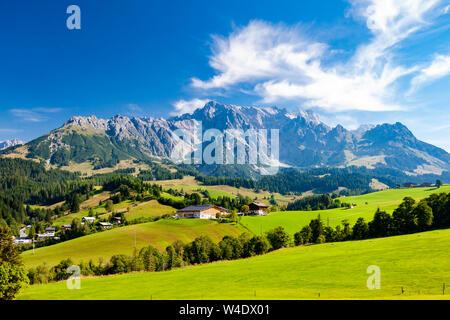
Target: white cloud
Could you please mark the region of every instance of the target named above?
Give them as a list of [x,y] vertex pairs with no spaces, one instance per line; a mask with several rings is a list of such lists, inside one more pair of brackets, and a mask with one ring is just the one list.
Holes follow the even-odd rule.
[[35,108],[31,109],[35,112],[50,113],[57,113],[62,111],[64,109],[60,108],[53,108],[37,107],[39,108]]
[[0,129],[0,133],[15,133],[23,131],[18,129],[17,129],[1,128]]
[[128,106],[126,106],[129,111],[134,112],[142,112],[143,110],[139,105],[132,103],[128,104],[126,105]]
[[259,96],[265,103],[273,103],[285,100],[303,101],[305,107],[320,107],[328,111],[337,112],[348,110],[384,111],[406,109],[398,101],[397,83],[402,77],[412,75],[421,68],[417,66],[406,67],[397,64],[393,58],[400,43],[414,33],[430,24],[429,20],[442,13],[442,8],[438,8],[439,0],[376,0],[352,1],[351,14],[359,19],[363,19],[372,35],[369,41],[357,47],[353,56],[345,62],[329,63],[328,59],[334,52],[326,44],[309,39],[299,26],[290,27],[280,24],[275,25],[261,21],[252,21],[245,27],[236,30],[227,37],[213,36],[212,54],[209,63],[217,74],[208,80],[192,79],[192,86],[205,90],[216,89],[231,90],[241,84],[249,85],[253,88],[250,92]]
[[415,90],[420,86],[424,84],[428,83],[434,80],[450,75],[450,55],[444,56],[446,55],[437,55],[430,64],[422,68],[417,76],[414,77],[411,82],[411,92]]
[[192,85],[201,89],[224,88],[240,82],[269,78],[283,78],[295,75],[297,79],[299,74],[307,63],[321,56],[327,46],[323,44],[311,42],[302,36],[299,27],[288,27],[281,25],[272,25],[262,21],[251,21],[247,27],[236,30],[227,38],[213,35],[213,55],[208,64],[220,73],[207,81],[202,81],[196,78],[192,78]]
[[320,115],[320,119],[328,125],[333,127],[339,125],[339,124],[346,128],[347,129],[351,130],[355,130],[359,128],[360,124],[356,117],[346,114],[341,113],[337,114],[328,114],[326,115],[322,114]]
[[364,69],[376,67],[379,60],[386,61],[391,55],[390,49],[415,32],[429,24],[427,18],[431,18],[439,13],[433,10],[441,0],[365,0],[351,0],[353,7],[351,11],[355,16],[365,19],[367,28],[372,32],[373,37],[370,42],[359,47],[352,61],[356,66]]
[[124,114],[131,117],[139,117],[144,115],[144,111],[142,107],[141,108],[138,104],[132,103],[130,103],[125,106]]
[[39,108],[25,109],[18,109],[14,108],[9,110],[13,115],[19,118],[24,121],[31,122],[41,122],[47,120],[48,120],[48,116],[44,115],[50,113],[56,113],[61,111],[64,109],[58,108],[51,108],[37,107]]
[[196,109],[201,108],[208,102],[211,100],[206,99],[202,99],[194,98],[196,99],[188,100],[180,100],[173,104],[175,111],[171,112],[172,117],[173,116],[180,115],[187,113],[191,113],[195,111]]

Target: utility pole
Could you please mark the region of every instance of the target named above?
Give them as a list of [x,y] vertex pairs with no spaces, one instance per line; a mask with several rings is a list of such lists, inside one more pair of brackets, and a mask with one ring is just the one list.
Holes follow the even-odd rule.
[[134,231],[135,235],[134,239],[135,241],[134,240],[135,244],[134,246],[136,250],[136,229],[134,230],[135,232]]

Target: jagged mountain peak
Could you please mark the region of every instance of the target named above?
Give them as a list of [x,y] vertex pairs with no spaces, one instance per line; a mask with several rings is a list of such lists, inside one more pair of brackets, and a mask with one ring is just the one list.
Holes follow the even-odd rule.
[[[341,125],[331,128],[326,125],[313,110],[303,110],[291,111],[275,106],[270,107],[238,106],[211,101],[192,113],[166,119],[130,117],[118,115],[106,120],[91,116],[86,117],[74,116],[67,121],[61,130],[57,129],[47,135],[28,143],[31,155],[58,164],[61,160],[78,162],[87,161],[107,162],[129,158],[140,158],[154,156],[169,158],[179,140],[175,133],[176,129],[194,129],[201,121],[203,130],[214,128],[223,131],[227,129],[278,129],[280,141],[280,163],[302,168],[322,166],[346,166],[353,165],[371,167],[385,167],[398,169],[412,174],[419,173],[450,171],[450,155],[444,150],[418,140],[406,126],[401,123],[362,126],[355,131],[348,130]],[[64,130],[77,126],[88,130]],[[200,142],[196,140],[190,147],[197,148]]]
[[0,150],[2,150],[15,146],[24,144],[24,142],[23,141],[19,139],[13,138],[14,139],[0,141]]
[[396,122],[395,124],[380,124],[369,130],[364,133],[362,137],[364,139],[368,139],[379,142],[394,141],[392,140],[398,141],[409,142],[413,143],[417,141],[416,137],[413,134],[407,127],[400,122]]
[[376,127],[376,125],[370,124],[362,124],[356,129],[351,131],[355,134],[359,136],[361,136],[366,132]]

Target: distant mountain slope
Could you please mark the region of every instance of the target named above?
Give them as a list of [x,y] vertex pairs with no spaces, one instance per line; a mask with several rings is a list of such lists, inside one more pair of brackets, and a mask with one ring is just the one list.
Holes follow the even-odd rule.
[[[280,162],[288,166],[307,168],[328,166],[333,167],[356,166],[370,168],[389,168],[399,170],[410,175],[427,174],[439,175],[446,171],[450,171],[450,155],[444,150],[416,139],[409,129],[401,123],[364,126],[352,132],[339,125],[333,128],[320,121],[317,115],[312,111],[289,112],[285,109],[249,107],[225,105],[212,101],[193,113],[167,119],[143,118],[130,118],[118,115],[107,120],[90,117],[73,117],[61,127],[27,144],[27,157],[43,160],[56,165],[68,165],[71,161],[77,163],[88,162],[98,167],[112,166],[122,159],[149,159],[153,157],[169,158],[175,145],[179,140],[174,131],[181,128],[191,129],[201,122],[203,130],[214,128],[221,130],[230,129],[280,129]],[[220,167],[213,169],[223,172]],[[210,166],[206,171],[213,171]]]
[[18,145],[24,144],[24,142],[18,139],[10,139],[12,140],[8,140],[0,141],[0,150],[2,150]]

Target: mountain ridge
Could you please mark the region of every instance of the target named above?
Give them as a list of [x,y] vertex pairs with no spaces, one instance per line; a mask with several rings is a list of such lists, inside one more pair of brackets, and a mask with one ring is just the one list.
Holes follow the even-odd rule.
[[[102,119],[95,116],[73,116],[60,127],[41,137],[26,144],[28,151],[27,157],[40,159],[55,165],[68,164],[71,160],[78,163],[86,161],[102,166],[108,166],[125,159],[142,159],[161,158],[170,159],[175,145],[180,141],[174,131],[178,129],[192,129],[201,122],[203,130],[214,128],[223,131],[229,129],[279,129],[280,145],[280,161],[283,165],[300,168],[359,166],[369,168],[387,167],[399,170],[410,175],[429,174],[441,174],[445,171],[450,171],[450,155],[445,150],[419,140],[413,134],[403,123],[370,125],[362,126],[356,130],[349,130],[340,125],[331,127],[321,121],[317,114],[311,110],[288,111],[284,108],[224,105],[212,100],[202,108],[196,109],[193,113],[167,118],[114,116],[109,119]],[[197,141],[191,148],[200,147]]]
[[14,138],[9,140],[4,140],[0,141],[0,150],[4,150],[17,145],[21,145],[25,143],[23,141],[19,139]]

